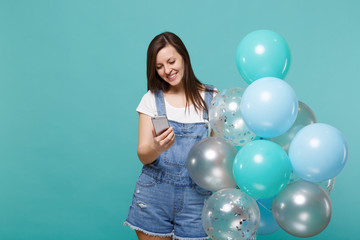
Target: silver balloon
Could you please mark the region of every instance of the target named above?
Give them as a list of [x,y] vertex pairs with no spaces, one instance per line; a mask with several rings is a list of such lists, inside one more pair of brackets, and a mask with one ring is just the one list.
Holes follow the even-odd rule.
[[214,240],[219,240],[228,239],[235,240],[256,239],[255,234],[260,221],[260,212],[255,200],[238,189],[232,188],[223,189],[215,193],[205,202],[202,214],[202,224],[207,234]]
[[283,191],[278,194],[274,199],[272,209],[274,218],[281,228],[290,234],[299,237],[311,237],[320,233],[325,229],[330,221],[332,213],[332,207],[330,199],[327,193],[318,185],[314,183],[303,181],[297,181],[286,186]]
[[299,101],[297,118],[292,126],[288,131],[281,135],[277,137],[268,139],[278,144],[287,152],[288,152],[289,146],[291,141],[299,130],[304,127],[310,124],[316,123],[316,118],[314,114],[310,108],[304,103],[300,101]]
[[241,88],[229,88],[220,92],[212,101],[209,111],[210,112],[209,117],[210,126],[211,126],[217,136],[225,138],[229,142],[235,146],[242,146],[251,141],[257,136],[249,130],[244,121],[240,109],[240,105],[241,99],[245,89]]
[[193,146],[188,154],[187,163],[187,167],[189,174],[193,181],[201,187],[211,191],[216,191],[225,188],[236,187],[236,183],[233,176],[232,169],[234,159],[237,153],[236,148],[222,138],[216,137],[210,137],[202,140]]
[[[334,178],[319,182],[315,183],[317,184],[324,189],[327,194],[330,195],[334,187],[335,183],[335,178]],[[302,180],[304,180],[294,174],[292,170],[290,176],[290,178],[288,184]]]

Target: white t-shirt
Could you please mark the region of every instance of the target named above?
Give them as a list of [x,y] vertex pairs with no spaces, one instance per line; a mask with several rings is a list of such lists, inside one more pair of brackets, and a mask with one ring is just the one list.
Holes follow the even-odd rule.
[[[168,103],[164,97],[167,119],[183,123],[190,123],[205,122],[203,118],[203,111],[196,112],[193,105],[190,106],[190,111],[184,108],[178,108],[174,107]],[[152,117],[157,116],[157,109],[156,105],[155,94],[149,90],[142,98],[142,99],[136,110],[137,112],[142,113],[148,115]],[[205,91],[202,91],[201,95],[204,100],[205,95]],[[214,97],[216,94],[217,89],[214,88]]]

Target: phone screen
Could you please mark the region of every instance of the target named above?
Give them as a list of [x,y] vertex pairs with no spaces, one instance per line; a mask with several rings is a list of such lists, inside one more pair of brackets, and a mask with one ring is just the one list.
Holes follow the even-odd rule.
[[166,116],[155,116],[157,117],[152,117],[152,122],[155,130],[156,136],[160,135],[161,134],[169,128],[169,125],[168,120]]

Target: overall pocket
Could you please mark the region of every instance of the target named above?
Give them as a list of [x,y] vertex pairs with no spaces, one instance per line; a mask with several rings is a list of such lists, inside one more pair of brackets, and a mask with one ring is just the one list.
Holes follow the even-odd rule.
[[137,181],[137,183],[139,186],[146,187],[150,187],[155,185],[156,184],[156,180],[152,177],[144,173],[141,173]]

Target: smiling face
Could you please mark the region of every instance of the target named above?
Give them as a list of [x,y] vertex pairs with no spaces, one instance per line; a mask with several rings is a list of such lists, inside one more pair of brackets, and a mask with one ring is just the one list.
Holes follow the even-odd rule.
[[184,74],[184,61],[182,57],[176,50],[172,45],[168,44],[163,48],[159,51],[156,57],[156,70],[159,76],[166,82],[170,85],[170,88],[180,86],[178,85],[182,83],[182,81]]

